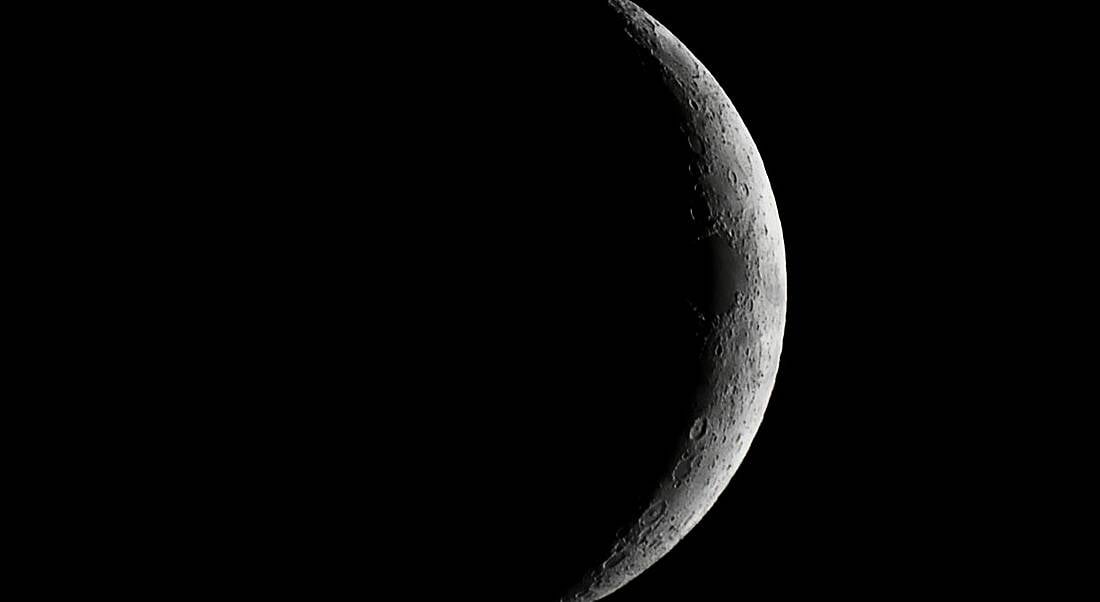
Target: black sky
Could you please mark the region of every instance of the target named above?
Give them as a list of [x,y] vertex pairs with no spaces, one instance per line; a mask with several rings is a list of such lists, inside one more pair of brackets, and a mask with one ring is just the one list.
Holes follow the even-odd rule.
[[1014,346],[1023,347],[1028,313],[1019,309],[1023,271],[1044,271],[1022,241],[1026,214],[1045,193],[1025,183],[1043,171],[1047,111],[1037,110],[1036,89],[1060,80],[1060,71],[1032,50],[1049,24],[996,13],[971,14],[949,9],[875,10],[835,7],[756,10],[737,3],[652,2],[638,2],[667,27],[714,73],[749,127],[770,175],[785,232],[789,284],[788,322],[779,376],[764,423],[743,466],[709,515],[668,556],[610,599],[621,602],[828,594],[880,597],[904,592],[936,595],[955,583],[967,591],[1035,586],[1046,562],[1026,544],[1044,530],[1026,516],[1036,489],[1014,484],[1017,479],[1034,479],[1036,464],[1018,444],[1020,432],[1033,431],[1026,406],[1042,398]]
[[[598,420],[586,420],[589,399],[647,399],[669,361],[645,348],[662,349],[650,319],[676,291],[674,269],[650,279],[674,233],[649,245],[651,265],[636,259],[664,223],[662,213],[622,209],[645,195],[663,160],[639,150],[654,137],[589,91],[614,87],[571,41],[602,34],[591,13],[562,4],[452,5],[441,8],[413,5],[343,14],[283,7],[181,18],[176,30],[149,25],[146,41],[123,47],[88,84],[134,133],[106,138],[127,146],[126,174],[165,218],[137,229],[169,249],[144,269],[169,281],[152,305],[154,339],[174,346],[169,360],[150,352],[149,390],[171,389],[189,402],[163,405],[175,438],[146,427],[169,451],[140,471],[166,483],[151,507],[155,540],[180,549],[182,580],[201,590],[228,575],[243,591],[410,592],[411,598],[531,600],[550,591],[523,571],[553,572],[559,548],[542,544],[577,524],[558,502],[584,510],[585,497],[551,455],[574,444],[578,426],[618,425],[613,403]],[[1088,170],[1091,157],[1055,143],[1053,134],[1076,135],[1077,122],[1057,120],[1075,97],[1074,37],[1057,35],[1072,17],[933,9],[760,8],[735,2],[640,1],[714,73],[747,124],[770,176],[786,239],[789,303],[782,361],[770,406],[747,458],[711,512],[666,557],[609,599],[614,602],[671,601],[822,595],[892,598],[899,594],[981,593],[1050,585],[1049,534],[1063,531],[1046,504],[1061,501],[1053,463],[1040,459],[1038,438],[1059,431],[1066,409],[1096,396],[1055,394],[1059,371],[1085,355],[1032,342],[1041,334],[1074,330],[1067,309],[1081,280],[1062,277],[1057,259],[1092,241],[1066,236],[1065,207],[1091,198],[1056,190],[1068,173]],[[630,481],[632,455],[588,431],[589,445],[613,458],[585,475],[584,488]],[[610,122],[632,148],[608,158],[585,134]],[[646,376],[619,382],[606,376],[631,370]],[[117,101],[122,82],[141,91]],[[683,325],[669,323],[667,341],[675,341]],[[523,494],[548,493],[525,507]]]

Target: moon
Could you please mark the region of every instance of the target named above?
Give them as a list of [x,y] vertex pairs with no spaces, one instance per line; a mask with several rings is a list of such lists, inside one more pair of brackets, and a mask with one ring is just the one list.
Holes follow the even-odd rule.
[[[462,5],[413,11],[408,30],[386,17],[371,28],[399,30],[395,45],[363,33],[361,19],[350,19],[346,36],[320,26],[312,40],[298,26],[258,28],[288,40],[285,56],[252,57],[261,45],[239,44],[248,55],[220,72],[244,91],[216,82],[185,102],[209,105],[213,157],[195,189],[227,189],[240,203],[214,196],[197,221],[218,223],[209,238],[222,238],[198,265],[200,291],[184,302],[204,309],[186,322],[214,330],[208,383],[217,389],[228,372],[241,403],[217,402],[205,414],[225,423],[229,462],[212,453],[225,479],[250,490],[238,507],[259,509],[254,550],[311,587],[341,574],[359,583],[363,545],[373,545],[380,527],[399,527],[402,545],[380,555],[415,568],[398,588],[443,584],[459,598],[581,602],[608,597],[657,562],[703,519],[745,458],[763,418],[779,365],[787,298],[783,235],[768,175],[744,123],[715,78],[666,28],[629,1],[512,4],[506,9]],[[220,177],[242,166],[229,189]],[[201,112],[186,125],[207,123]]]
[[682,110],[684,135],[691,149],[692,193],[682,208],[691,216],[694,250],[705,286],[693,287],[688,295],[701,343],[699,361],[704,375],[693,399],[691,426],[679,436],[678,452],[644,507],[638,509],[603,557],[563,598],[561,602],[587,602],[607,597],[658,561],[698,524],[729,483],[745,457],[760,426],[777,376],[787,309],[786,264],[782,228],[769,179],[754,142],[732,102],[711,73],[670,31],[638,6],[626,0],[608,0],[647,73],[660,80],[661,86]]

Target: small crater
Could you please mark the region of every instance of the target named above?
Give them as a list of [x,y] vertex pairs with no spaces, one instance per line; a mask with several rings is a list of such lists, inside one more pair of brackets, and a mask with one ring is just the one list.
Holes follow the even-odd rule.
[[604,570],[610,570],[614,568],[620,564],[626,559],[627,555],[626,551],[622,551],[613,555],[607,560],[603,563],[602,568]]
[[707,427],[707,419],[703,417],[699,417],[694,422],[689,432],[689,437],[691,440],[695,440],[705,434]]
[[667,509],[667,501],[663,500],[659,500],[651,505],[642,516],[642,523],[645,525],[651,525],[661,518]]
[[685,479],[690,474],[692,467],[691,461],[680,461],[675,468],[673,476],[677,484]]

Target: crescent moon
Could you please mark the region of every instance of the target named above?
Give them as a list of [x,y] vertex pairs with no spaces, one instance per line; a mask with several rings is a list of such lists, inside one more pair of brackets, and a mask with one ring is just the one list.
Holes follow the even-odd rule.
[[640,48],[648,70],[657,75],[689,118],[685,133],[692,147],[695,191],[690,208],[698,246],[710,262],[711,294],[691,301],[705,342],[701,359],[707,376],[705,385],[697,391],[690,430],[681,434],[679,452],[645,507],[639,508],[630,526],[623,530],[602,561],[562,598],[562,602],[596,601],[616,591],[668,553],[705,515],[733,477],[755,437],[774,385],[781,353],[787,299],[785,250],[780,220],[769,179],[751,136],[726,93],[707,69],[670,31],[631,1],[608,0],[630,39]]

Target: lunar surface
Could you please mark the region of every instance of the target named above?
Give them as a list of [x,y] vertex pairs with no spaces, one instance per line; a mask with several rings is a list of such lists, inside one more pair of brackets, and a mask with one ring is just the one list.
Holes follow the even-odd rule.
[[691,195],[676,200],[691,220],[695,250],[692,257],[705,267],[701,276],[707,285],[689,288],[689,302],[695,321],[702,375],[691,403],[690,426],[679,435],[677,451],[664,476],[629,524],[622,528],[602,559],[561,600],[565,602],[586,602],[604,598],[653,565],[697,525],[729,483],[747,453],[763,417],[775,381],[780,357],[786,305],[786,274],[782,230],[769,180],[752,138],[730,100],[713,76],[671,32],[630,1],[612,0],[608,3],[621,20],[623,30],[639,51],[638,59],[682,109],[680,128],[690,148]]

